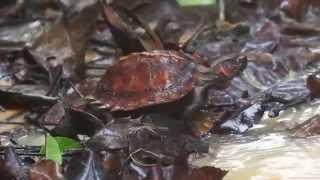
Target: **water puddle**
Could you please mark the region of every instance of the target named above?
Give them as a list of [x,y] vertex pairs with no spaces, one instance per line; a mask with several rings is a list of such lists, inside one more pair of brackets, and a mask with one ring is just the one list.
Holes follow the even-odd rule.
[[315,102],[307,105],[303,105],[299,108],[292,108],[282,113],[279,117],[271,119],[265,118],[257,125],[244,135],[232,135],[211,137],[209,140],[211,147],[210,154],[193,162],[196,165],[210,165],[229,170],[225,180],[276,180],[297,179],[301,180],[316,179],[320,179],[320,137],[313,137],[305,139],[291,137],[288,129],[306,120],[316,114],[320,112],[320,102]]

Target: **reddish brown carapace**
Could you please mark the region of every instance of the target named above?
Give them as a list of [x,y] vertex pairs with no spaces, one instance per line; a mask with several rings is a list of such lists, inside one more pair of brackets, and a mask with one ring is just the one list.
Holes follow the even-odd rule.
[[112,111],[122,110],[126,111],[157,104],[166,103],[179,99],[189,93],[194,88],[196,64],[182,57],[183,55],[175,51],[154,51],[152,52],[134,53],[123,58],[109,69],[106,72],[98,84],[96,91],[95,98],[101,101],[103,105],[104,105]]

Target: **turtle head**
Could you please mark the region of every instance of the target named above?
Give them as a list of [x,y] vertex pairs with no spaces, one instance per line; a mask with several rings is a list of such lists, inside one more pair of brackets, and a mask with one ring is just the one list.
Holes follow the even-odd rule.
[[198,71],[201,71],[199,80],[200,84],[201,85],[212,86],[217,88],[218,89],[224,89],[229,86],[230,82],[234,77],[238,75],[246,68],[247,64],[248,61],[246,56],[242,55],[238,56],[229,56],[223,57],[215,61],[211,67],[212,68],[203,68],[205,67],[198,68]]
[[223,59],[219,62],[215,64],[212,68],[212,73],[216,74],[217,75],[221,78],[230,80],[241,73],[246,67],[248,61],[247,56],[241,55],[240,56],[228,58],[229,59]]

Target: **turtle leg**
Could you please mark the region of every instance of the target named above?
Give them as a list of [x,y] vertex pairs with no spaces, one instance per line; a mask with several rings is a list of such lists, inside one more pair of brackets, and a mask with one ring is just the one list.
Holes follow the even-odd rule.
[[191,103],[187,106],[182,114],[182,118],[188,129],[192,130],[194,126],[193,121],[193,116],[194,112],[195,112],[200,109],[202,104],[203,104],[204,96],[205,87],[196,87],[193,92],[193,94],[192,98]]

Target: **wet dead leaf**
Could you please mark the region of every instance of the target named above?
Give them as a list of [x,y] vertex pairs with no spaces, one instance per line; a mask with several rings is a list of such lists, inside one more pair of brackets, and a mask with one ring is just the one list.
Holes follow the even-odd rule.
[[62,173],[61,175],[61,170],[58,164],[53,161],[49,160],[41,160],[34,165],[29,168],[29,176],[30,180],[62,180],[63,178]]

